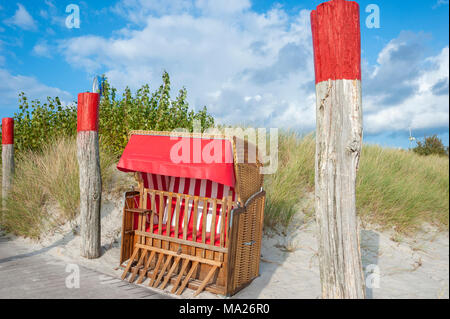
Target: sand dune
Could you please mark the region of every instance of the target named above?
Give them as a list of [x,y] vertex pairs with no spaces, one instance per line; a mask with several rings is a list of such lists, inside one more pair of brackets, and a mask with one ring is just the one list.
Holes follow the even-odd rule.
[[[438,232],[430,227],[413,238],[401,237],[392,232],[378,232],[375,227],[367,227],[361,230],[361,248],[366,277],[368,298],[449,298],[449,243],[448,232]],[[283,235],[272,232],[266,234],[263,239],[260,271],[261,275],[249,286],[237,294],[232,298],[320,298],[320,283],[317,253],[317,242],[315,236],[315,225],[313,221],[304,222],[300,219],[296,226],[292,226]],[[117,269],[120,251],[120,231],[122,216],[122,200],[106,198],[102,206],[102,237],[103,255],[97,260],[86,260],[79,255],[80,238],[77,234],[77,220],[71,225],[66,225],[56,233],[49,234],[39,242],[15,237],[14,242],[30,250],[40,250],[69,262],[80,264],[112,276],[120,276],[121,270]],[[225,298],[204,291],[198,298]],[[193,292],[186,288],[181,298],[192,298]],[[166,288],[165,293],[169,294],[170,286]]]

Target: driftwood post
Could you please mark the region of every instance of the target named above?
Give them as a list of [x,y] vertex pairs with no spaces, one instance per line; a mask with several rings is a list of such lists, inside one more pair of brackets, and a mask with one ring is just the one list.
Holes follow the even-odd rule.
[[315,169],[315,210],[319,233],[319,252],[320,272],[323,298],[365,298],[364,276],[362,269],[356,209],[356,177],[362,145],[361,65],[359,6],[356,2],[341,0],[334,0],[320,4],[311,14],[311,21],[313,40],[316,83],[316,146]]
[[8,196],[15,167],[14,158],[14,120],[11,118],[3,118],[2,121],[2,206],[5,210],[6,200]]
[[101,253],[101,227],[100,222],[101,190],[101,178],[99,154],[98,127],[98,115],[99,93],[85,93],[78,94],[77,127],[77,154],[79,166],[80,190],[81,239],[81,256],[91,259],[99,257]]

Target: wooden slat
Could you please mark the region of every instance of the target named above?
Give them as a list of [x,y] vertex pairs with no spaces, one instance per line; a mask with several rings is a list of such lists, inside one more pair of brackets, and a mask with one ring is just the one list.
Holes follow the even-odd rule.
[[140,194],[139,203],[139,208],[141,209],[145,208],[143,206],[143,198],[142,194],[144,193],[144,184],[141,180],[139,183],[139,190]]
[[211,225],[210,232],[210,245],[214,245],[215,244],[216,228],[216,224],[217,206],[217,201],[214,200],[213,203],[213,208]]
[[202,221],[202,243],[205,243],[206,241],[206,225],[208,213],[208,209],[209,203],[208,201],[204,201],[203,204]]
[[190,278],[194,272],[196,270],[199,263],[198,261],[195,261],[191,267],[191,268],[189,272],[183,281],[182,284],[178,290],[176,294],[180,296],[186,286]]
[[[151,193],[151,208],[150,221],[150,225],[149,229],[150,233],[153,233],[154,223],[154,216],[156,212],[156,201],[155,203],[156,198],[154,193]],[[152,238],[150,244],[153,245],[153,240]]]
[[197,227],[198,209],[198,199],[194,199],[194,205],[192,215],[193,213],[193,219],[192,236],[192,241],[196,242],[197,236]]
[[147,246],[139,244],[136,244],[136,247],[143,249],[151,250],[156,252],[157,253],[161,253],[167,255],[178,256],[184,259],[187,259],[191,261],[198,261],[209,265],[216,266],[220,267],[222,264],[222,262],[214,260],[206,259],[199,257],[191,255],[180,253],[182,254],[178,254],[177,252],[164,249],[160,248]]
[[[228,238],[229,233],[229,229],[230,225],[229,224],[230,220],[230,216],[232,208],[233,203],[232,202],[232,194],[230,190],[230,195],[228,197],[228,202],[227,209],[228,207],[228,212],[226,216],[227,216],[227,223],[225,229],[225,237]],[[227,240],[226,241],[227,243]]]
[[147,209],[148,193],[148,189],[144,189],[143,196],[143,204],[142,209],[146,210]]
[[157,279],[153,285],[153,287],[155,287],[156,288],[160,282],[169,264],[173,257],[174,256],[170,255],[166,258],[166,260],[163,267],[160,272],[159,277],[158,275]]
[[140,274],[138,278],[137,283],[138,284],[142,283],[144,279],[144,277],[147,272],[151,262],[153,259],[155,255],[155,251],[151,251],[151,253],[146,262],[143,269]]
[[[138,271],[142,265],[145,257],[147,254],[147,250],[143,250],[143,252],[142,252],[138,262],[131,275],[129,281],[130,283],[133,282],[136,276]],[[144,238],[145,240],[145,237],[141,237]]]
[[189,259],[185,259],[182,266],[181,271],[180,271],[176,281],[173,286],[171,293],[175,293],[180,282],[183,276],[183,274],[186,269],[189,262]]
[[157,276],[159,268],[163,259],[164,254],[162,252],[158,254],[160,255],[159,256],[156,265],[153,272],[152,278],[150,279],[149,286],[151,287]]
[[227,209],[227,202],[225,198],[224,197],[221,213],[221,217],[220,236],[220,247],[224,247],[224,239],[225,231],[224,233],[225,225],[225,217]]
[[150,209],[138,208],[126,208],[125,211],[131,213],[139,213],[141,214],[150,213]]
[[187,240],[188,226],[188,219],[189,203],[190,201],[187,197],[185,200],[184,221],[183,222],[183,239],[186,240]]
[[[166,191],[162,191],[158,190],[148,189],[150,194],[152,192],[158,195],[169,196],[174,196],[178,195],[182,197],[182,198],[186,198],[190,200],[194,200],[196,199],[199,201],[206,201],[211,200],[211,198],[199,196],[192,195],[179,193],[170,192]],[[223,200],[217,199],[218,203],[221,204],[223,203]]]
[[162,235],[162,224],[164,213],[164,208],[163,210],[164,202],[164,197],[165,196],[161,195],[159,197],[159,215],[158,230],[158,234]]
[[[205,291],[208,291],[212,293],[217,294],[225,295],[226,291],[225,286],[220,286],[214,283],[211,283],[204,288]],[[188,288],[193,290],[197,290],[200,285],[201,285],[202,281],[194,278],[191,278],[187,285]],[[169,281],[172,285],[176,282],[178,275],[179,274],[175,275],[172,275]],[[152,274],[150,270],[147,276],[151,276]],[[183,275],[180,281],[183,280],[184,276]],[[244,287],[247,285],[244,285],[240,287]]]
[[161,289],[164,289],[170,279],[172,275],[172,274],[178,265],[178,264],[181,259],[181,257],[177,256],[175,260],[165,278],[161,286]]
[[178,238],[179,232],[179,220],[180,212],[181,198],[178,194],[177,197],[175,212],[175,230],[174,237],[177,238]]
[[[142,205],[142,209],[146,209],[147,207],[147,199],[148,191],[147,189],[143,189],[143,196],[140,197],[143,197]],[[142,231],[146,231],[146,220],[147,216],[144,214],[141,215],[142,221]],[[142,237],[141,239],[141,243],[145,243],[146,238]]]
[[135,230],[137,231],[131,231],[138,235],[155,239],[167,241],[194,247],[210,250],[219,252],[224,253],[228,252],[228,248],[226,247],[218,247],[211,244],[205,244],[182,239],[173,237],[168,237],[164,235],[160,235],[147,232],[143,232],[139,231]]
[[126,276],[139,250],[139,248],[137,247],[135,247],[132,255],[129,260],[129,261],[121,278],[122,280],[125,279]]
[[199,287],[194,294],[194,297],[201,293],[208,283],[215,272],[218,268],[214,266],[211,269]]
[[[144,185],[142,181],[140,181],[139,184],[140,193],[139,202],[139,209],[143,209],[144,208],[143,204],[144,196],[143,198],[144,189]],[[138,230],[143,231],[145,231],[145,216],[144,214],[140,214],[138,217]],[[144,243],[142,238],[141,236],[138,240],[139,243]],[[144,227],[143,225],[144,223]]]
[[170,236],[171,228],[171,222],[172,216],[171,218],[172,210],[172,195],[169,195],[168,198],[167,212],[166,229],[166,236]]

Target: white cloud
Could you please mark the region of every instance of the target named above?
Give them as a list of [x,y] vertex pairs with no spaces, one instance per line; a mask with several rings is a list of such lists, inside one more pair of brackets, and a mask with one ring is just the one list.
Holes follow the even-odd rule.
[[49,58],[52,57],[51,52],[51,50],[47,42],[48,41],[40,41],[33,47],[32,52],[32,53],[38,56],[45,57]]
[[[408,65],[409,69],[420,68],[419,72],[413,74],[408,80],[413,90],[403,98],[400,102],[389,105],[381,103],[384,95],[368,96],[364,101],[364,107],[367,111],[365,115],[365,131],[368,133],[374,133],[407,131],[409,127],[418,130],[428,130],[448,128],[449,118],[449,111],[448,107],[449,103],[448,85],[449,73],[449,48],[445,47],[438,55],[421,60],[415,64]],[[390,94],[396,95],[398,88],[395,80],[385,83],[384,91]],[[392,68],[393,72],[397,72],[401,73],[405,71],[395,67],[389,62],[384,65],[380,65],[380,68]],[[392,46],[392,41],[387,47]],[[387,51],[382,51],[381,55]]]
[[240,13],[245,10],[250,8],[251,4],[249,0],[196,0],[195,5],[198,8],[206,15],[220,15],[220,16],[233,14]]
[[[48,20],[51,25],[56,25],[56,26],[66,28],[65,21],[67,17],[67,16],[58,9],[53,2],[54,1],[45,0],[46,8],[39,11],[39,14],[43,19]],[[46,32],[53,35],[54,31],[50,28],[46,28]]]
[[14,75],[4,69],[0,69],[0,94],[2,102],[2,107],[10,107],[14,112],[17,108],[18,94],[21,92],[25,92],[28,98],[33,99],[40,99],[41,101],[45,101],[47,96],[59,96],[64,105],[72,102],[72,98],[71,94],[58,88],[48,86],[40,82],[34,77],[19,75]]
[[448,5],[449,4],[449,0],[436,0],[438,1],[434,4],[432,8],[435,9],[439,7],[444,5]]
[[121,0],[112,8],[112,12],[117,14],[132,22],[137,24],[144,23],[149,15],[154,14],[159,16],[164,15],[171,14],[171,15],[191,12],[194,7],[193,1],[185,0],[173,0],[169,1],[165,0],[154,0],[150,1],[146,0]]
[[[104,71],[113,84],[121,90],[127,85],[134,89],[145,83],[153,84],[152,88],[159,86],[162,71],[166,69],[171,76],[172,88],[177,89],[186,86],[191,106],[199,107],[206,105],[221,124],[245,124],[286,128],[310,131],[315,129],[315,100],[312,44],[308,9],[295,16],[290,16],[278,6],[262,14],[250,10],[250,2],[192,0],[158,1],[122,0],[112,10],[129,19],[130,24],[110,37],[86,36],[63,40],[59,44],[59,50],[73,67],[84,69],[90,75]],[[387,131],[407,131],[409,126],[423,129],[448,126],[448,91],[448,47],[435,57],[427,57],[425,48],[428,35],[403,32],[380,52],[376,66],[364,64],[363,97],[365,132],[369,134],[378,134]],[[218,11],[226,9],[226,14],[218,15]]]
[[33,18],[22,4],[18,3],[18,8],[15,13],[14,16],[4,21],[6,24],[10,25],[14,25],[19,27],[25,30],[33,30],[31,31],[37,30],[37,25],[34,19]]
[[[226,3],[198,1],[191,4],[197,14],[178,13],[159,16],[147,15],[143,29],[123,29],[115,37],[84,36],[62,41],[59,47],[68,62],[74,66],[83,68],[90,73],[105,71],[113,84],[121,88],[127,85],[136,88],[147,82],[159,85],[162,71],[166,69],[171,76],[173,88],[187,87],[189,100],[193,106],[200,107],[206,105],[221,122],[234,123],[245,120],[250,124],[287,125],[313,130],[315,123],[311,121],[314,108],[313,60],[309,27],[309,11],[303,11],[290,19],[283,10],[275,9],[263,14],[257,14],[248,10],[249,3],[231,2],[228,13],[240,16],[239,23],[232,17],[217,17],[213,14]],[[245,99],[249,96],[259,96],[259,99]],[[163,6],[159,11],[168,9]]]

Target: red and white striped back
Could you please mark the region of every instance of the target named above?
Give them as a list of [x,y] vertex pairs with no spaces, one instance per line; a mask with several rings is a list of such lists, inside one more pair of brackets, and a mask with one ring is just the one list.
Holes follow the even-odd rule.
[[[208,180],[203,180],[191,178],[165,176],[147,173],[140,173],[143,181],[145,188],[197,196],[215,199],[221,199],[231,192],[233,202],[237,201],[234,189],[226,185],[221,184]],[[212,216],[213,212],[212,205],[208,203],[205,208],[204,202],[198,202],[198,213],[196,229],[198,233],[202,233],[203,218],[207,217],[206,224],[206,231],[208,234],[211,230]],[[192,199],[187,203],[188,207],[188,228],[191,232],[194,227],[192,211],[194,204]],[[217,205],[216,220],[216,234],[220,234],[222,219],[221,221],[222,205]],[[180,207],[179,224],[181,230],[184,226],[184,217],[186,200],[182,200]],[[164,195],[163,221],[163,225],[166,225],[168,217],[168,198]],[[176,222],[174,216],[176,198],[174,198],[171,213],[171,226],[175,228]],[[151,208],[151,197],[147,197],[147,208]],[[156,203],[160,203],[158,194],[155,198]],[[159,209],[159,205],[155,205],[158,214],[160,214]],[[231,210],[227,209],[228,213]]]

